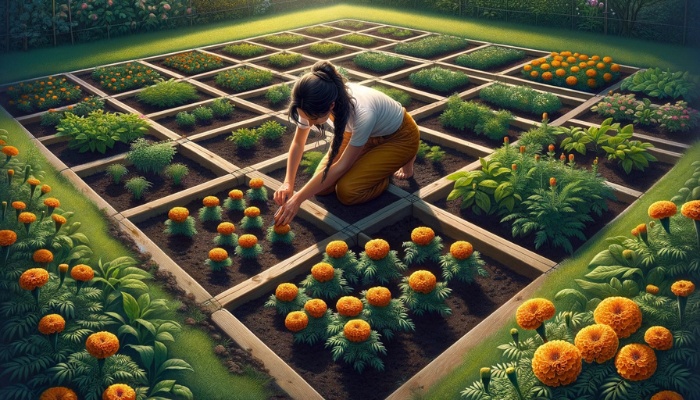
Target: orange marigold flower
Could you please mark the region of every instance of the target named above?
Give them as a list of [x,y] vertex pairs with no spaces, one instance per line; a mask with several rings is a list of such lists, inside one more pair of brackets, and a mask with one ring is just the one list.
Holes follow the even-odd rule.
[[409,277],[408,281],[410,288],[416,292],[426,294],[431,293],[435,288],[437,280],[434,274],[429,271],[425,270],[419,270],[412,273]]
[[264,186],[264,181],[260,178],[252,178],[249,182],[249,187],[253,189],[258,189]]
[[225,261],[228,257],[228,253],[225,249],[221,248],[214,248],[209,251],[208,256],[211,261],[220,262]]
[[294,300],[298,294],[298,288],[295,284],[291,283],[282,283],[277,286],[275,293],[276,298],[281,301],[289,302]]
[[360,314],[363,309],[363,305],[360,299],[356,297],[352,296],[343,296],[337,301],[336,305],[336,309],[339,314],[343,316],[350,317],[354,317]]
[[620,70],[620,66],[617,64],[612,64],[611,67],[611,71],[614,72],[619,72]]
[[243,193],[242,191],[237,189],[233,189],[228,193],[228,197],[232,199],[233,200],[238,200],[242,199],[244,194]]
[[556,186],[557,182],[556,178],[552,177],[550,177],[549,182],[550,186]]
[[473,253],[474,249],[472,244],[466,241],[455,241],[450,247],[450,253],[455,259],[459,260],[463,260],[469,258]]
[[[566,81],[566,84],[570,86],[574,86],[578,83],[578,79],[574,76],[568,76],[565,81]],[[574,72],[573,69],[572,67],[572,72]]]
[[695,289],[695,286],[693,282],[686,280],[678,280],[672,284],[671,289],[672,293],[680,297],[686,297],[693,293]]
[[578,332],[575,338],[574,343],[581,353],[582,357],[586,362],[591,363],[595,361],[599,364],[611,359],[615,356],[619,345],[619,340],[616,333],[610,326],[603,324],[593,324],[582,329]]
[[40,190],[42,194],[46,194],[50,192],[51,191],[51,187],[48,185],[45,184],[41,186]]
[[556,387],[572,383],[576,380],[582,369],[582,357],[578,348],[572,344],[562,340],[554,340],[546,343],[537,348],[532,359],[532,370],[536,377],[543,383],[548,386]]
[[542,76],[543,80],[548,81],[552,79],[553,78],[553,74],[550,72],[546,72],[542,74]]
[[184,222],[189,216],[189,211],[187,208],[183,207],[174,207],[169,210],[168,214],[168,218],[173,221],[178,222]]
[[54,214],[52,214],[52,220],[56,223],[62,225],[66,223],[67,222],[66,218],[60,215]]
[[36,221],[36,215],[30,212],[21,212],[17,220],[21,223],[28,224],[32,223]]
[[108,387],[103,393],[102,400],[136,400],[136,394],[135,390],[128,385],[124,384],[113,384]]
[[311,273],[314,278],[319,282],[328,282],[334,278],[334,269],[331,265],[327,263],[322,262],[314,265],[311,269]]
[[427,227],[418,227],[412,230],[411,239],[415,244],[423,246],[430,244],[435,237],[435,233],[431,228]]
[[527,71],[531,71],[532,70],[532,66],[530,65],[525,65],[523,68],[523,70],[527,72]]
[[22,273],[19,279],[19,285],[22,289],[30,291],[43,286],[47,283],[49,279],[49,275],[48,271],[42,268],[31,268]]
[[39,332],[45,335],[48,335],[62,332],[65,328],[65,319],[61,315],[57,314],[48,314],[41,318],[39,322],[38,327]]
[[681,214],[688,218],[696,221],[700,221],[700,200],[693,200],[683,204],[681,208]]
[[368,257],[373,260],[377,261],[382,259],[388,255],[390,250],[390,247],[388,242],[382,239],[375,239],[368,241],[365,245],[365,251]]
[[285,327],[289,330],[293,332],[298,332],[302,330],[308,326],[308,317],[306,313],[302,311],[291,311],[285,318]]
[[60,207],[60,203],[58,199],[50,197],[51,198],[46,198],[43,203],[48,207],[55,208]]
[[644,223],[637,225],[635,228],[638,233],[643,233],[647,232],[647,225]]
[[539,72],[537,71],[531,71],[530,74],[531,77],[535,78],[539,76]]
[[246,217],[253,218],[258,217],[260,214],[260,209],[257,207],[248,207],[244,210],[244,214]]
[[214,207],[219,206],[220,202],[217,196],[206,196],[202,201],[203,205],[206,207]]
[[328,243],[325,250],[327,255],[333,258],[340,258],[346,255],[349,249],[347,243],[341,240],[335,240]]
[[285,235],[290,232],[291,228],[289,224],[284,224],[286,225],[275,225],[273,228],[273,230],[276,234],[281,235]]
[[369,304],[376,307],[384,307],[389,305],[391,301],[391,293],[389,289],[385,287],[378,286],[368,289],[365,296]]
[[13,201],[11,204],[12,208],[16,210],[21,210],[19,211],[26,209],[26,205],[24,202],[20,201]]
[[644,341],[652,348],[656,350],[670,350],[673,346],[673,336],[672,332],[668,329],[662,326],[653,326],[648,328],[644,336]]
[[614,296],[616,297],[609,297],[600,302],[594,311],[594,319],[596,323],[609,325],[617,334],[619,338],[627,338],[641,326],[642,320],[642,314],[638,305],[633,301],[627,298]]
[[349,320],[345,325],[343,331],[345,336],[349,341],[357,343],[365,341],[370,338],[371,332],[371,328],[368,322],[360,319]]
[[613,78],[612,74],[608,73],[604,73],[603,76],[604,81],[606,82],[610,82],[612,79]]
[[229,222],[221,222],[217,227],[217,232],[222,235],[230,235],[234,233],[235,231],[235,226],[233,223]]
[[69,388],[65,387],[51,387],[42,392],[38,400],[78,400],[78,396],[74,391]]
[[59,272],[64,273],[66,273],[68,271],[69,267],[69,265],[64,263],[60,264],[59,263],[58,268]]
[[591,68],[591,69],[586,70],[586,76],[592,78],[598,75],[596,70]]
[[119,349],[120,345],[118,337],[111,333],[106,331],[102,331],[91,334],[86,341],[86,351],[94,357],[98,359],[104,359],[116,354]]
[[594,79],[592,78],[587,80],[587,85],[591,88],[595,88],[597,85],[597,81]]
[[27,178],[27,183],[31,186],[37,186],[41,183],[38,179],[34,178],[29,178],[28,180]]
[[242,248],[251,248],[255,246],[257,244],[258,240],[256,236],[251,234],[245,234],[241,236],[240,237],[238,243]]
[[545,63],[541,64],[540,67],[541,69],[547,71],[545,70],[549,70],[551,66],[549,64]]
[[559,77],[562,77],[566,75],[566,70],[562,68],[560,68],[555,71],[555,75]]
[[657,286],[649,284],[649,285],[646,286],[646,292],[650,294],[655,295],[659,293],[659,289]]
[[541,63],[542,62],[538,59],[536,59],[530,62],[532,63],[529,63],[533,66],[539,66]]
[[325,315],[327,310],[327,306],[326,302],[321,299],[310,299],[305,303],[304,308],[307,313],[314,318],[320,318]]
[[615,364],[618,374],[624,378],[631,381],[640,381],[650,378],[656,370],[657,366],[657,358],[653,349],[646,345],[636,343],[632,343],[621,348],[615,359]]
[[53,254],[50,250],[46,249],[37,249],[33,254],[32,258],[34,262],[39,263],[48,263],[52,262],[54,258]]
[[85,282],[89,281],[94,278],[94,270],[90,266],[83,264],[78,264],[71,269],[71,276],[74,280],[79,281]]
[[675,391],[666,390],[657,393],[652,396],[650,400],[684,400],[683,396]]
[[1,151],[2,151],[2,153],[9,157],[17,156],[19,154],[19,150],[16,147],[12,146],[4,146]]
[[606,63],[611,63],[612,61],[612,57],[606,56],[604,57],[603,58],[603,62]]
[[531,330],[537,329],[540,325],[554,316],[555,312],[554,304],[550,300],[543,298],[534,298],[526,301],[517,308],[516,313],[516,321],[518,325],[524,329]]
[[17,239],[17,234],[12,230],[0,230],[0,246],[2,247],[6,247],[11,245],[15,243]]

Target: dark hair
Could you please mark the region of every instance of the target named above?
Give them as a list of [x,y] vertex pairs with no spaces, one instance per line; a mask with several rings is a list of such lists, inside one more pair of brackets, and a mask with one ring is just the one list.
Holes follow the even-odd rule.
[[[298,110],[300,109],[313,118],[324,115],[330,108],[332,103],[335,103],[332,110],[334,121],[334,132],[329,159],[323,174],[324,181],[332,162],[339,150],[343,137],[350,113],[354,106],[352,99],[348,91],[345,78],[338,72],[333,64],[327,61],[319,61],[312,66],[311,71],[300,78],[295,84],[292,90],[288,113],[288,118],[298,121],[299,117]],[[323,126],[317,126],[323,132]]]

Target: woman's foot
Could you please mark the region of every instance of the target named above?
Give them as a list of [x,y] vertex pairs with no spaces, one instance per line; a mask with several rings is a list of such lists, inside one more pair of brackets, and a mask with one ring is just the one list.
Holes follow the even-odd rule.
[[415,155],[411,160],[394,173],[394,177],[397,179],[404,180],[408,179],[412,177],[414,172],[413,167],[414,169],[414,163],[416,159]]

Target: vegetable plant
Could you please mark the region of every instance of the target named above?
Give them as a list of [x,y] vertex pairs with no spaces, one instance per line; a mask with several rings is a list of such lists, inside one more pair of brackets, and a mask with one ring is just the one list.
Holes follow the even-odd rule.
[[214,117],[214,114],[212,109],[208,107],[204,106],[199,106],[191,111],[192,115],[194,116],[197,123],[205,125],[210,124]]
[[212,110],[214,118],[224,119],[229,118],[233,112],[235,108],[234,104],[231,103],[229,99],[225,98],[217,98],[208,106]]
[[447,93],[464,86],[469,83],[469,77],[464,73],[460,71],[454,71],[437,66],[430,68],[426,68],[410,74],[409,79],[412,85],[422,88],[427,88],[442,93]]
[[66,113],[57,126],[57,137],[68,136],[72,138],[68,146],[81,152],[96,151],[102,153],[111,148],[118,142],[129,143],[138,138],[142,137],[148,129],[149,123],[137,115],[128,113],[104,113],[102,109],[91,113],[86,117],[80,117],[70,113]]
[[165,81],[161,81],[151,86],[145,88],[137,93],[136,97],[138,101],[148,105],[160,108],[170,108],[188,103],[199,98],[196,88],[193,84],[186,82],[181,82],[170,79]]
[[371,51],[358,54],[358,55],[353,58],[353,62],[360,67],[379,73],[390,71],[401,67],[405,64],[405,60],[400,57],[381,52]]
[[189,168],[185,164],[179,163],[174,163],[169,165],[163,170],[164,174],[167,178],[171,179],[174,185],[178,186],[182,185],[182,180],[189,172]]
[[216,75],[215,80],[217,85],[231,90],[237,93],[269,85],[273,80],[273,75],[271,71],[263,70],[257,68],[247,67],[239,67],[220,72]]
[[335,55],[343,52],[345,48],[342,44],[327,42],[316,43],[312,44],[309,48],[309,52],[315,55],[319,56],[323,56],[325,57]]
[[515,49],[492,45],[485,48],[479,49],[459,56],[455,59],[455,63],[458,65],[469,68],[485,70],[501,66],[523,59],[525,55],[524,51]]
[[237,57],[246,59],[258,56],[263,54],[267,51],[265,47],[259,45],[248,43],[240,43],[238,44],[233,44],[225,46],[222,50],[225,53]]
[[272,105],[276,105],[289,99],[291,93],[291,89],[288,85],[284,84],[281,84],[270,87],[266,92],[265,97]]
[[256,129],[246,128],[239,128],[225,139],[233,142],[237,148],[242,149],[249,149],[254,148],[257,144],[259,140],[259,136]]
[[270,141],[275,141],[280,139],[285,133],[287,128],[283,125],[276,121],[271,121],[263,122],[257,129],[257,134],[265,140]]
[[126,160],[132,163],[137,170],[143,173],[160,173],[171,163],[176,151],[175,147],[170,143],[166,141],[162,142],[153,142],[140,138],[132,143],[129,151],[126,156]]
[[661,99],[668,98],[675,99],[682,98],[686,101],[691,102],[697,98],[700,87],[700,77],[692,75],[687,71],[672,71],[669,69],[664,70],[658,67],[641,70],[626,78],[621,82],[620,89],[635,92],[641,92],[651,97],[655,97]]
[[192,113],[185,111],[181,111],[176,114],[176,122],[178,126],[184,129],[188,129],[193,128],[196,124],[196,117]]
[[119,184],[124,176],[128,173],[128,169],[122,164],[116,163],[118,164],[112,164],[108,166],[105,171],[106,173],[111,179],[114,184]]
[[651,162],[658,161],[655,157],[646,150],[655,146],[650,143],[634,140],[630,140],[633,134],[633,129],[632,125],[628,125],[623,128],[615,135],[608,138],[606,145],[601,146],[603,150],[607,153],[607,158],[618,162],[622,167],[624,171],[628,174],[634,169],[642,171],[648,167]]

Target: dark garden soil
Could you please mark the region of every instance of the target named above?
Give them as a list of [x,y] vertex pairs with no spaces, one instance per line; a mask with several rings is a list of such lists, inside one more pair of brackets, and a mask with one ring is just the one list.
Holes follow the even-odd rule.
[[[673,133],[662,129],[655,125],[649,126],[634,124],[634,132],[657,138],[676,142],[686,144],[690,144],[696,141],[700,140],[700,130],[697,129],[686,132],[677,132]],[[576,117],[577,119],[601,125],[606,118],[593,111],[588,111]],[[631,121],[620,122],[621,128],[632,123]]]
[[[73,167],[79,165],[103,159],[127,152],[130,150],[130,144],[119,142],[115,143],[114,148],[108,149],[105,153],[93,152],[87,152],[81,153],[76,149],[69,148],[70,141],[66,140],[67,141],[57,142],[52,144],[46,145],[46,148],[54,154],[69,167]],[[149,141],[156,142],[160,141],[160,139],[154,136],[147,134],[143,138]]]
[[[295,48],[295,52],[300,53],[307,56],[319,59],[330,59],[340,57],[349,54],[354,53],[358,53],[362,51],[360,48],[350,47],[344,44],[342,50],[337,53],[332,54],[328,55],[323,55],[311,52],[310,50],[310,46],[306,46],[296,49]],[[323,42],[317,42],[320,43],[325,43]]]
[[[383,340],[388,354],[381,357],[385,365],[384,372],[378,372],[369,367],[362,373],[358,373],[348,364],[332,361],[330,350],[320,343],[313,346],[293,343],[293,335],[284,326],[284,317],[277,314],[275,309],[262,307],[268,296],[264,296],[232,310],[233,314],[238,318],[269,347],[294,369],[326,399],[384,399],[407,380],[528,284],[530,280],[515,273],[488,257],[483,257],[489,277],[477,277],[473,284],[451,283],[452,294],[445,302],[452,310],[452,315],[445,317],[430,314],[419,317],[408,312],[416,327],[415,332],[397,334],[391,342]],[[402,243],[410,240],[410,233],[413,228],[426,225],[418,219],[409,217],[390,227],[385,228],[372,237],[386,239],[392,248],[398,251],[399,257],[403,257]],[[441,280],[441,270],[436,263],[430,262],[423,265],[410,267],[405,276],[418,269],[429,269]],[[388,285],[393,297],[399,297],[400,292],[397,288],[397,282]],[[453,239],[442,236],[445,249],[449,249]],[[301,274],[291,281],[297,283],[307,275]],[[329,308],[334,309],[334,301],[329,301]],[[356,295],[365,288],[356,288]],[[357,254],[364,249],[354,248]],[[437,236],[442,234],[436,230]]]
[[[178,186],[174,185],[171,180],[156,173],[145,173],[137,171],[132,165],[128,167],[129,173],[123,177],[120,184],[115,184],[111,178],[104,172],[97,173],[83,178],[86,184],[118,211],[123,211],[195,186],[204,183],[217,177],[215,173],[205,168],[198,163],[177,153],[173,159],[173,163],[182,163],[188,167],[189,172],[182,180],[182,184]],[[152,187],[145,192],[141,200],[136,200],[124,186],[124,182],[136,176],[141,176],[152,183]]]
[[[221,86],[217,85],[215,79],[216,75],[209,76],[211,77],[196,79],[200,82],[213,88],[215,88],[228,94],[234,94],[239,93],[243,91],[226,88]],[[277,76],[273,76],[272,80],[267,86],[273,86],[287,81]],[[250,90],[259,89],[257,88],[249,89]]]
[[242,99],[266,108],[273,111],[277,112],[279,111],[286,110],[288,105],[288,100],[281,101],[276,104],[272,104],[265,96],[265,93],[257,96],[251,97],[242,98]]
[[[468,129],[463,131],[455,128],[444,127],[439,120],[439,116],[443,112],[439,112],[425,117],[416,121],[419,126],[427,128],[447,134],[456,138],[493,149],[499,147],[503,144],[503,138],[497,139],[491,139],[484,135],[478,135],[471,130]],[[508,131],[507,135],[512,144],[523,132],[511,126]]]
[[[263,250],[262,254],[255,260],[244,259],[234,254],[234,248],[225,247],[233,263],[232,267],[222,271],[213,271],[205,264],[209,250],[215,247],[214,240],[219,222],[199,222],[198,212],[202,205],[201,199],[180,205],[189,209],[191,215],[196,221],[197,234],[192,238],[182,236],[170,237],[164,233],[167,212],[136,224],[143,233],[148,237],[213,296],[215,296],[325,239],[329,236],[313,224],[297,217],[290,225],[295,237],[291,245],[273,244],[265,239],[267,228],[273,224],[273,214],[277,207],[271,198],[272,194],[268,191],[269,200],[264,203],[247,201],[247,206],[257,206],[265,223],[263,229],[243,229],[240,222],[244,215],[242,211],[223,211],[222,222],[232,222],[236,227],[237,236],[248,233],[256,235]],[[229,190],[216,193],[207,194],[217,196],[223,205]],[[248,186],[231,187],[246,192]]]
[[197,99],[175,106],[165,108],[153,106],[140,102],[135,95],[115,99],[136,110],[144,115],[150,114],[198,102],[211,99],[215,97],[207,93],[197,90]]
[[387,75],[417,65],[416,63],[409,62],[405,62],[404,65],[394,69],[382,72],[377,72],[370,69],[364,68],[356,64],[352,58],[346,60],[334,62],[334,65],[342,67],[347,69],[356,71],[360,72],[377,77]]
[[214,118],[211,123],[202,125],[198,123],[194,127],[187,129],[180,127],[177,123],[175,115],[170,116],[155,120],[159,124],[182,136],[190,136],[204,132],[210,131],[224,126],[243,121],[257,117],[262,115],[242,108],[236,107],[231,115],[227,118],[222,119],[218,118]]
[[[53,135],[57,133],[56,126],[45,126],[41,125],[41,119],[30,123],[24,124],[24,127],[36,138],[40,138],[49,136]],[[109,113],[122,112],[108,104],[105,104],[104,111],[107,113]]]
[[470,82],[464,85],[456,87],[448,92],[443,92],[437,91],[427,87],[420,87],[412,84],[408,75],[406,77],[396,80],[391,81],[396,84],[416,89],[417,90],[426,92],[434,94],[445,97],[448,97],[455,93],[459,92],[463,92],[474,88],[478,86],[477,84]]

